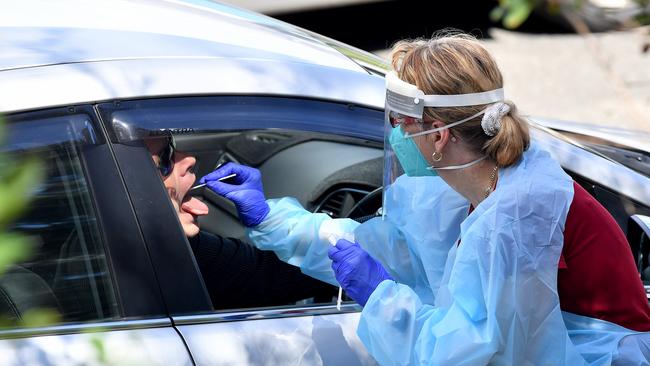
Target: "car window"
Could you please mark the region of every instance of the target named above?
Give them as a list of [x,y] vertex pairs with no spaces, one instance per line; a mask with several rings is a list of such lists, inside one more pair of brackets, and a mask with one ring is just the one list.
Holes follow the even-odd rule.
[[[143,141],[149,150],[156,144],[156,151],[163,151],[163,145],[150,142],[162,136],[173,135],[176,150],[197,160],[194,170],[197,179],[215,169],[217,165],[230,161],[254,167],[262,172],[264,189],[267,198],[294,197],[308,210],[326,213],[334,217],[344,217],[370,192],[381,191],[383,151],[383,112],[358,106],[314,100],[271,97],[225,96],[220,97],[171,98],[136,101],[123,101],[118,105],[112,103],[98,106],[103,120],[107,121],[114,144],[131,146]],[[196,261],[196,270],[200,271],[215,310],[322,304],[333,304],[336,300],[337,288],[306,276],[295,266],[292,271],[269,263],[279,259],[264,254],[260,256],[253,251],[213,239],[206,245],[204,231],[219,238],[233,238],[249,244],[232,202],[206,189],[195,195],[209,207],[209,214],[198,217],[201,231],[198,240],[192,239],[188,241]],[[241,274],[250,268],[273,268],[273,274],[262,270]],[[152,158],[150,174],[159,174]],[[137,172],[125,172],[126,176],[146,173],[140,167]],[[242,283],[241,288],[229,287],[229,283]],[[213,269],[235,267],[222,273]],[[263,295],[254,298],[250,295],[254,290]],[[172,287],[162,284],[163,291],[172,291]],[[262,288],[277,288],[268,294]],[[375,207],[363,215],[369,215],[377,211]],[[129,165],[118,161],[124,171]],[[141,202],[152,199],[137,197]],[[161,184],[158,175],[156,184]],[[247,255],[249,262],[242,260]]]
[[2,157],[5,162],[28,155],[35,156],[42,164],[44,180],[34,188],[34,197],[26,210],[8,229],[28,236],[33,245],[27,259],[9,266],[0,279],[0,311],[3,317],[12,321],[19,320],[31,311],[46,309],[56,311],[61,322],[74,322],[115,318],[118,314],[117,305],[106,256],[103,239],[93,205],[93,199],[84,170],[84,163],[80,152],[98,143],[97,137],[88,117],[84,115],[12,121],[7,124],[7,140],[2,146]]
[[144,130],[175,129],[175,133],[183,134],[199,132],[256,129],[274,129],[279,128],[318,132],[383,141],[384,128],[383,119],[384,112],[351,104],[318,101],[307,99],[297,99],[277,97],[233,96],[207,97],[175,98],[120,102],[117,107],[112,104],[100,105],[100,111],[109,112],[105,117],[112,125],[113,141],[124,142],[138,138],[138,132]]

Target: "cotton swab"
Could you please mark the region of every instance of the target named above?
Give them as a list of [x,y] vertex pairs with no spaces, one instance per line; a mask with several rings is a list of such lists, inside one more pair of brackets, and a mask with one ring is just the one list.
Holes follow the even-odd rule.
[[[339,311],[341,310],[342,296],[342,287],[339,287],[338,292],[338,296],[336,306],[337,310]],[[336,235],[330,235],[328,239],[328,240],[331,245],[335,246],[338,240],[335,236]]]
[[[236,177],[236,175],[235,173],[222,177],[217,180],[220,181],[224,181],[228,179]],[[190,188],[189,192],[190,191],[206,186],[205,185],[208,183],[203,183]]]

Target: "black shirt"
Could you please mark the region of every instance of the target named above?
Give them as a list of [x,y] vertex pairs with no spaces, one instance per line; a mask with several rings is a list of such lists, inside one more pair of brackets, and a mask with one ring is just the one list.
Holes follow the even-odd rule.
[[215,309],[274,306],[291,304],[299,300],[314,297],[315,302],[330,302],[336,293],[336,287],[312,278],[302,273],[298,267],[291,265],[280,260],[274,252],[260,250],[251,245],[234,238],[225,238],[201,231],[199,235],[189,239],[190,244],[203,277],[206,286]]

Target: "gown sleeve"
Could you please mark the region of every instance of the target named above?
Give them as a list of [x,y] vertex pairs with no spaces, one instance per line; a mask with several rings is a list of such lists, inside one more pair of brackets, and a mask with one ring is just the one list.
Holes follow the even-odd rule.
[[328,248],[339,239],[344,238],[354,242],[354,231],[360,224],[351,219],[333,219],[322,213],[312,213],[304,209],[295,198],[284,197],[286,198],[266,200],[270,207],[270,212],[262,223],[252,228],[248,228],[246,233],[251,243],[261,250],[273,250],[281,260],[300,268],[303,273],[331,284],[338,285],[331,267],[331,261],[327,255]]

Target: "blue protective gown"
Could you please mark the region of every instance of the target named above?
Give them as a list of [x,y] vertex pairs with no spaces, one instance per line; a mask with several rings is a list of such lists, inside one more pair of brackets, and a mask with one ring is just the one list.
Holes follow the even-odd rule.
[[381,365],[571,365],[648,364],[637,345],[637,338],[647,341],[647,336],[605,321],[561,312],[557,290],[557,267],[563,243],[563,228],[573,196],[573,182],[549,155],[533,144],[516,165],[500,170],[497,189],[468,216],[468,202],[437,177],[401,177],[385,191],[385,217],[371,220],[361,225],[349,219],[332,219],[324,214],[312,214],[305,210],[293,199],[269,200],[270,214],[262,223],[248,232],[250,240],[260,249],[275,251],[280,258],[301,268],[304,273],[336,285],[327,252],[332,237],[353,239],[383,264],[396,281],[383,281],[372,294],[362,312],[357,333],[370,352]]

